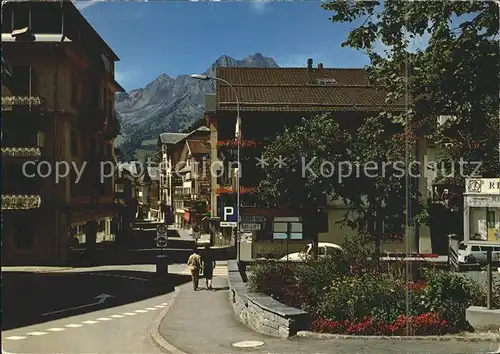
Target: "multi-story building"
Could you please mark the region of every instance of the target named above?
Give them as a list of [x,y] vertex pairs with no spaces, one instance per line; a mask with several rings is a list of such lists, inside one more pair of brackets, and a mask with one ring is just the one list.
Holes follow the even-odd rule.
[[[253,236],[251,242],[242,242],[241,258],[267,257],[285,252],[285,241],[289,247],[290,252],[297,250],[310,240],[307,230],[311,225],[304,224],[299,211],[283,208],[267,208],[260,205],[255,197],[255,188],[263,176],[262,166],[257,166],[255,157],[260,157],[265,140],[273,137],[285,128],[299,124],[302,119],[322,113],[331,112],[344,118],[351,123],[358,122],[367,116],[377,114],[383,110],[400,111],[404,109],[403,104],[386,103],[384,91],[370,84],[367,73],[361,69],[326,69],[320,64],[317,68],[312,66],[312,60],[308,60],[308,67],[300,68],[217,68],[216,76],[230,83],[236,92],[240,102],[240,115],[242,122],[240,197],[240,209],[242,228]],[[211,151],[212,160],[218,159],[224,162],[224,172],[220,178],[212,178],[212,216],[221,221],[221,231],[228,242],[234,234],[233,221],[229,222],[224,210],[234,210],[237,206],[235,141],[236,99],[233,90],[222,81],[217,81],[216,108],[207,111],[212,145],[215,141],[218,148]],[[312,227],[319,232],[319,241],[341,243],[345,236],[356,232],[339,224],[346,212],[346,206],[339,200],[326,200],[322,212],[318,212]],[[376,224],[367,226],[372,233],[378,233],[382,242],[382,249],[388,251],[398,251],[406,248],[404,225],[385,226]],[[422,225],[412,236],[412,246],[415,251],[431,252],[430,232],[428,227]],[[284,232],[290,224],[296,240],[283,240]],[[418,180],[425,204],[427,182],[424,177]],[[419,152],[426,151],[425,142],[420,141]]]
[[[25,2],[7,2],[2,5],[2,52],[11,67],[12,76],[10,93],[1,100],[14,103],[11,110],[3,112],[3,145],[14,147],[41,147],[41,156],[37,163],[27,164],[24,173],[21,168],[12,170],[12,176],[4,176],[3,185],[8,184],[14,194],[41,195],[41,207],[31,213],[29,223],[24,216],[4,219],[4,262],[66,263],[70,247],[83,248],[93,248],[98,242],[112,240],[111,221],[116,211],[113,201],[114,177],[102,178],[111,174],[115,160],[113,143],[120,129],[114,113],[114,94],[124,89],[114,80],[114,62],[119,60],[117,56],[70,1],[54,2],[29,1]],[[33,97],[22,108],[13,97]],[[39,102],[43,112],[36,110]],[[56,178],[58,170],[61,176]]]
[[[175,142],[166,146],[163,143],[164,160],[161,165],[165,166],[165,183],[161,185],[163,189],[162,194],[171,208],[173,216],[173,224],[178,227],[197,224],[202,226],[206,229],[208,226],[208,218],[205,217],[209,211],[210,191],[210,149],[209,144],[210,132],[207,127],[203,126],[190,133],[186,134]],[[163,138],[165,141],[165,134]]]

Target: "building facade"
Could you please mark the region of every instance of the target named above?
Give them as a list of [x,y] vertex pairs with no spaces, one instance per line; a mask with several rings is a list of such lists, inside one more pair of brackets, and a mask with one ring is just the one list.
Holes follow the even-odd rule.
[[166,166],[165,177],[166,183],[162,184],[164,198],[171,208],[172,212],[172,223],[177,227],[184,227],[188,228],[194,225],[201,225],[203,229],[208,229],[208,218],[206,217],[210,209],[210,130],[203,126],[190,133],[185,135],[174,143],[167,146],[163,145],[164,159],[161,165]]
[[[255,188],[263,176],[262,167],[256,166],[255,159],[261,155],[265,141],[275,136],[286,128],[298,125],[302,119],[322,113],[333,113],[346,122],[358,122],[365,117],[384,111],[400,111],[405,108],[402,104],[386,103],[384,91],[370,84],[366,71],[359,69],[327,69],[320,65],[313,67],[311,59],[305,68],[217,68],[216,76],[228,82],[234,87],[240,101],[241,133],[241,156],[240,201],[242,227],[246,241],[241,243],[242,260],[284,254],[286,242],[289,252],[295,251],[303,247],[304,243],[311,242],[306,230],[312,226],[319,231],[318,241],[341,244],[345,236],[354,235],[357,231],[336,223],[342,220],[347,210],[345,205],[339,200],[325,200],[325,206],[317,214],[316,225],[305,225],[299,211],[264,208],[256,202]],[[220,220],[221,230],[226,239],[234,235],[234,221],[227,212],[236,209],[236,189],[235,148],[236,98],[230,86],[217,81],[215,112],[208,112],[207,120],[211,131],[211,141],[217,143],[217,151],[212,151],[212,159],[218,159],[224,164],[224,171],[219,178],[212,180],[212,205],[216,205],[214,218]],[[383,250],[392,252],[406,249],[407,242],[404,225],[394,231],[383,225],[369,225],[372,233],[379,233]],[[417,231],[413,229],[410,236],[413,250],[430,252],[430,231],[424,226]],[[421,177],[419,184],[423,198],[427,196],[427,181]],[[290,225],[296,238],[284,240],[285,231]],[[420,151],[426,151],[425,140],[419,146]],[[393,236],[396,231],[399,237]],[[423,154],[418,158],[423,159]]]
[[[2,50],[6,60],[12,67],[11,97],[39,97],[45,112],[36,118],[25,114],[17,115],[15,107],[4,115],[4,122],[11,122],[5,128],[4,144],[16,146],[39,146],[42,153],[38,162],[27,166],[25,175],[37,177],[24,177],[32,183],[36,180],[36,188],[41,198],[41,204],[34,214],[33,230],[21,234],[31,233],[32,242],[22,247],[16,246],[18,237],[16,233],[22,218],[7,221],[4,231],[4,262],[67,263],[70,248],[93,248],[98,243],[113,240],[111,222],[115,214],[113,171],[115,163],[114,140],[119,132],[119,125],[114,112],[114,94],[124,89],[114,80],[114,62],[120,60],[70,1],[56,2],[8,2],[2,6]],[[8,115],[17,118],[8,120]]]

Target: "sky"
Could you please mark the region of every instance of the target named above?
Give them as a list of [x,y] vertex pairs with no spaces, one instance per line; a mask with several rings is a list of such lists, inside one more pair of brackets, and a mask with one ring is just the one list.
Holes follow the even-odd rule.
[[366,55],[350,48],[341,48],[341,44],[355,24],[335,24],[329,20],[330,13],[320,7],[320,1],[289,2],[228,2],[224,1],[198,2],[192,1],[132,2],[104,2],[76,1],[77,6],[89,22],[121,59],[116,65],[116,80],[127,90],[143,87],[163,73],[173,76],[203,72],[219,57],[225,54],[237,59],[259,52],[268,57],[272,57],[280,66],[306,66],[307,58],[313,58],[315,65],[321,62],[326,67],[361,67],[369,62]]

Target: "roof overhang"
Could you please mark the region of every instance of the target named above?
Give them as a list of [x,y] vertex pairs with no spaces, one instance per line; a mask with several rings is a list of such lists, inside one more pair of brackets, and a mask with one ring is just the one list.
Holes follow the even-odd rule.
[[43,43],[68,43],[73,41],[67,37],[62,34],[33,34],[33,39],[29,40],[22,40],[21,36],[14,36],[9,33],[2,33],[2,37],[1,42],[14,42],[27,43],[31,42],[36,43],[34,42]]

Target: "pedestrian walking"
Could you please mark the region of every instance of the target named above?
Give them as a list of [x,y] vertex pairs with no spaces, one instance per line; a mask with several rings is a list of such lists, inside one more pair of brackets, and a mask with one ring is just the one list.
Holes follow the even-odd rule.
[[213,290],[212,285],[213,271],[215,267],[216,262],[215,261],[209,245],[206,245],[203,254],[202,258],[203,270],[203,274],[205,278],[206,285],[206,289],[209,290]]
[[198,289],[199,281],[199,277],[202,263],[201,258],[201,257],[198,253],[198,249],[194,248],[192,253],[188,259],[187,263],[189,267],[191,273],[193,285],[193,290],[197,290]]

